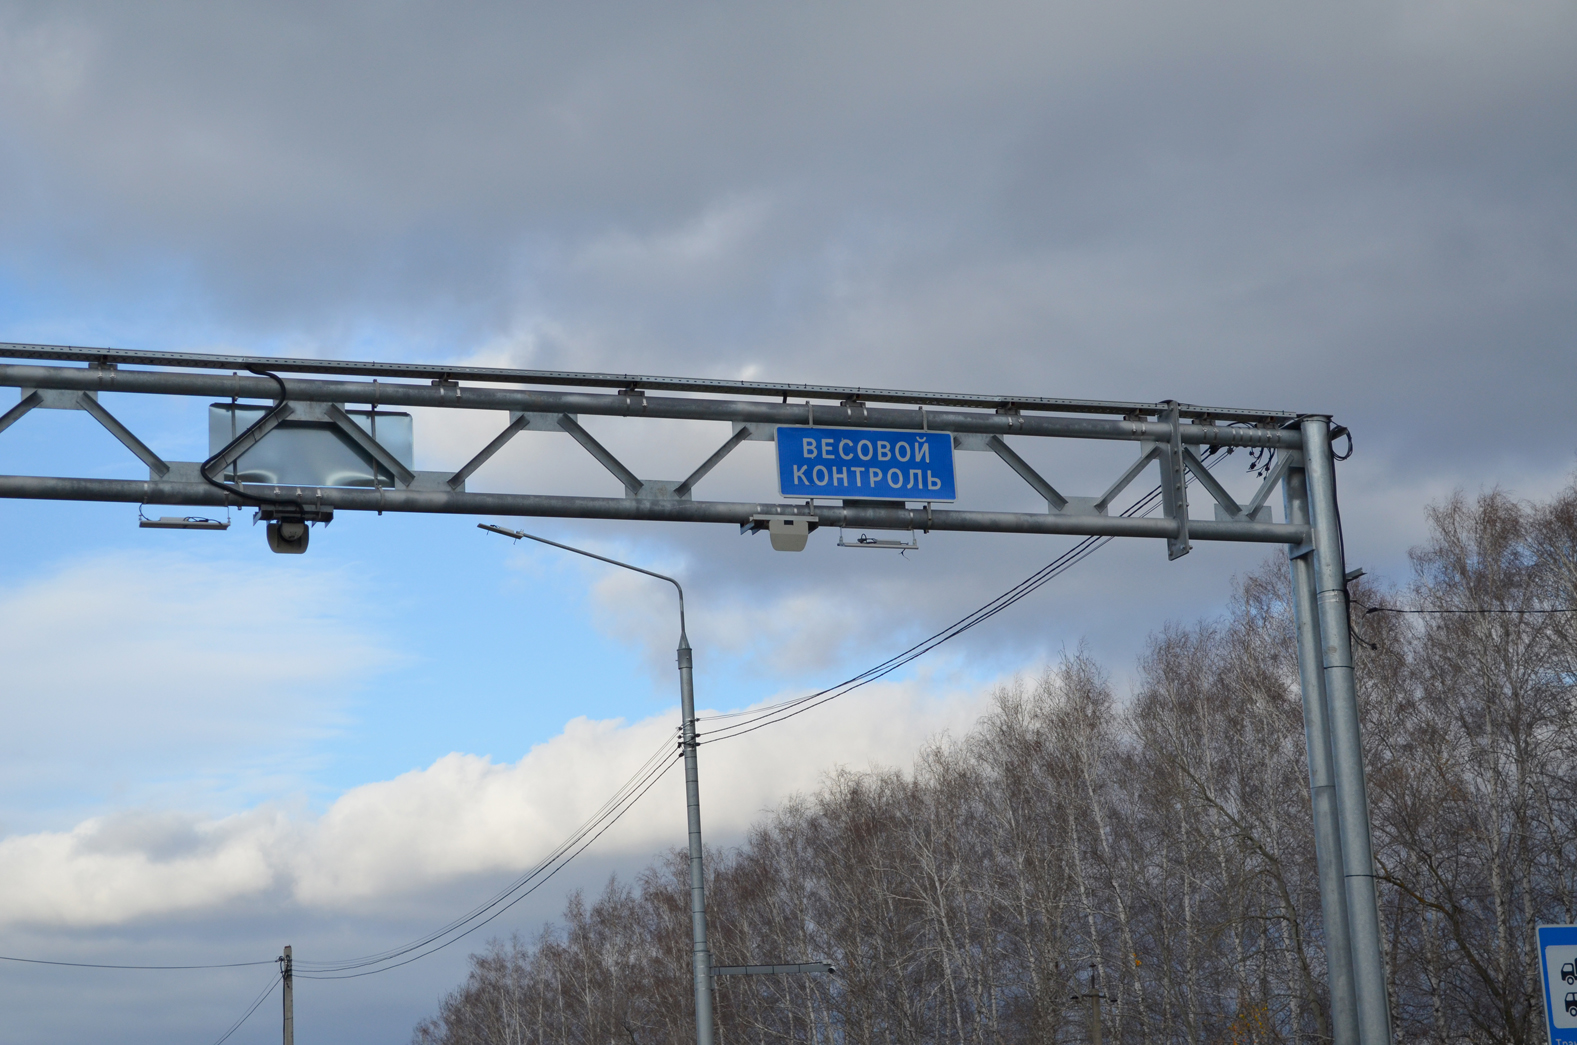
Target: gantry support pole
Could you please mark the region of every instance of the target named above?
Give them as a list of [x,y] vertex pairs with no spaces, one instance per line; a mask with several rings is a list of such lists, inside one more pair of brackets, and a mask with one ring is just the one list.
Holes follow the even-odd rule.
[[1391,1029],[1374,874],[1372,843],[1356,692],[1344,561],[1328,418],[1311,416],[1302,422],[1306,476],[1313,525],[1314,567],[1334,777],[1348,915],[1360,1045],[1391,1045]]
[[[1324,667],[1312,545],[1289,548],[1298,659],[1304,718],[1317,867],[1327,965],[1333,1045],[1360,1045],[1340,830],[1330,738],[1330,723],[1324,681]],[[1309,515],[1305,469],[1291,466],[1284,479],[1286,521],[1307,526]]]
[[703,850],[699,804],[696,718],[693,690],[692,650],[682,630],[677,653],[681,687],[682,734],[688,819],[693,947],[693,964],[697,1045],[713,1045],[713,987],[707,933],[705,898]]

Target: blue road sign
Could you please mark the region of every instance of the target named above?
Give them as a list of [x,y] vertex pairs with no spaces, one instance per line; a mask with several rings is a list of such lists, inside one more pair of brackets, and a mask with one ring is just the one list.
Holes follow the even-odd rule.
[[1537,939],[1545,992],[1545,1006],[1550,1045],[1577,1045],[1577,926],[1571,925],[1537,927]]
[[776,438],[781,494],[785,497],[860,499],[888,499],[904,501],[956,501],[952,434],[920,431],[884,431],[782,425],[777,430]]

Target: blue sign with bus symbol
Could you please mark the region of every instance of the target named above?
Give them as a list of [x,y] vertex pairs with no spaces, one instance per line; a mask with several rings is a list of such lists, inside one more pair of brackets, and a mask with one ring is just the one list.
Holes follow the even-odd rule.
[[1546,1021],[1550,1045],[1577,1045],[1577,925],[1545,925],[1537,927],[1537,942],[1545,994]]

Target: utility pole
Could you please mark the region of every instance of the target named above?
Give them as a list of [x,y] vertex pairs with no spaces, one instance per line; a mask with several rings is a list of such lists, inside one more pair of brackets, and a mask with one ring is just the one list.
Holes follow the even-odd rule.
[[293,969],[292,946],[286,945],[283,950],[283,954],[279,960],[282,967],[283,1001],[283,1045],[294,1045],[293,1024]]
[[1090,1012],[1089,1023],[1090,1045],[1102,1045],[1101,1008],[1101,1000],[1109,1000],[1104,995],[1095,991],[1097,975],[1097,967],[1093,963],[1090,967],[1090,984],[1091,989],[1090,993],[1072,995],[1070,1000],[1077,1002],[1086,999],[1090,1000]]
[[703,848],[699,804],[697,742],[692,674],[692,652],[685,634],[681,617],[681,633],[677,656],[681,683],[682,735],[685,769],[691,879],[691,899],[694,979],[698,1045],[713,1045],[713,1020],[712,975],[708,942],[704,884]]

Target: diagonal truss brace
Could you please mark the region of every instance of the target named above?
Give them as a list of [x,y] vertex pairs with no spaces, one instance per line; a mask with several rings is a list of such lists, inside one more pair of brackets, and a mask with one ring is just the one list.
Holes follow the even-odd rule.
[[370,434],[356,423],[342,407],[333,403],[324,405],[323,415],[379,465],[387,470],[404,486],[408,487],[415,481],[416,475],[400,461]]
[[295,412],[291,402],[282,402],[245,430],[206,462],[201,472],[210,480],[216,480],[236,464],[240,457],[256,445],[270,432]]
[[632,498],[638,497],[645,483],[641,480],[588,432],[567,414],[560,414],[557,420],[558,426],[570,435],[624,485],[627,497]]
[[95,394],[88,391],[75,392],[36,389],[25,390],[20,402],[0,417],[0,433],[36,408],[82,410],[91,416],[149,467],[153,479],[161,479],[170,472],[170,466],[98,402]]
[[[13,476],[0,477],[0,496],[196,504],[226,504],[224,495],[201,481],[198,462],[163,463],[109,413],[85,404],[106,391],[267,400],[265,424],[209,461],[209,472],[222,472],[277,424],[319,423],[330,426],[386,479],[382,489],[320,488],[299,494],[345,510],[473,512],[751,524],[762,516],[822,517],[827,525],[1137,536],[1167,539],[1175,555],[1192,539],[1306,542],[1306,527],[1269,522],[1266,501],[1301,445],[1301,433],[1272,425],[1281,415],[1249,417],[1255,426],[1220,426],[1237,413],[1208,411],[1168,403],[1136,404],[1118,420],[1022,416],[1014,402],[1004,402],[993,413],[868,407],[852,401],[815,410],[803,404],[653,397],[634,393],[632,381],[619,381],[620,395],[458,386],[447,380],[428,386],[292,379],[282,396],[273,377],[129,371],[103,365],[75,368],[0,365],[0,384],[18,388],[23,401],[0,413],[0,431],[36,408],[83,409],[151,466],[149,483]],[[746,440],[771,440],[778,425],[830,421],[873,429],[927,428],[951,433],[956,449],[992,451],[1046,500],[1046,511],[1032,514],[881,507],[846,501],[843,507],[692,501],[694,487]],[[587,498],[467,493],[465,479],[516,435],[525,430],[569,433],[625,486],[624,497]],[[389,406],[457,408],[505,412],[506,426],[459,473],[413,472],[346,413],[346,402]],[[1282,450],[1271,466],[1275,472],[1245,505],[1202,482],[1216,504],[1215,519],[1189,519],[1186,499],[1169,495],[1165,518],[1119,519],[1106,515],[1108,506],[1156,459],[1165,480],[1207,475],[1205,447],[1241,447]],[[579,425],[578,417],[585,415],[730,421],[735,431],[683,481],[642,480]],[[1134,441],[1139,457],[1102,498],[1065,496],[1015,452],[1019,436]],[[894,402],[910,402],[911,393],[894,393]],[[281,398],[290,410],[274,413]]]
[[[688,500],[695,485],[740,444],[752,436],[754,425],[742,425],[711,455],[685,479],[678,483],[640,479],[570,415],[561,413],[556,422],[558,427],[569,434],[624,485],[627,498],[666,500]],[[513,433],[507,429],[495,442],[501,447]],[[484,460],[497,448],[490,445],[477,456]],[[458,472],[456,478],[464,478]]]
[[492,457],[517,434],[530,425],[530,418],[525,413],[517,412],[512,414],[510,424],[470,460],[450,477],[445,483],[452,489],[460,489],[471,475]]
[[682,482],[674,490],[674,494],[681,498],[688,498],[695,485],[740,444],[752,437],[752,426],[745,425],[740,427],[705,461],[700,465]]
[[0,417],[0,432],[4,431],[32,410],[42,405],[43,397],[40,391],[35,390],[30,392],[25,392],[20,401]]
[[279,404],[245,430],[206,462],[202,471],[210,479],[217,479],[236,464],[242,456],[286,420],[327,422],[348,437],[358,449],[375,463],[375,468],[386,469],[402,486],[411,487],[417,475],[408,468],[370,434],[358,425],[339,404],[287,401]]
[[992,435],[986,441],[986,445],[1046,500],[1049,512],[1061,512],[1069,505],[1068,499],[1062,495],[1030,465],[1011,449],[1000,436]]
[[1285,475],[1290,463],[1301,459],[1296,451],[1280,450],[1274,463],[1248,505],[1239,504],[1204,463],[1203,458],[1185,440],[1179,411],[1169,409],[1161,415],[1172,430],[1170,440],[1141,440],[1139,456],[1099,498],[1071,497],[1062,495],[998,435],[955,435],[955,446],[960,449],[994,452],[1047,501],[1048,514],[1107,515],[1113,501],[1155,460],[1161,464],[1164,517],[1180,524],[1169,542],[1170,558],[1178,558],[1190,549],[1186,476],[1190,471],[1215,502],[1215,520],[1222,522],[1270,522],[1270,510],[1265,504]]

